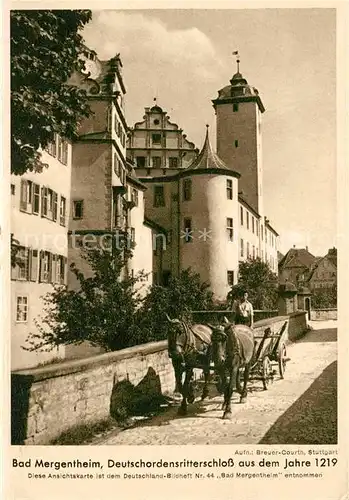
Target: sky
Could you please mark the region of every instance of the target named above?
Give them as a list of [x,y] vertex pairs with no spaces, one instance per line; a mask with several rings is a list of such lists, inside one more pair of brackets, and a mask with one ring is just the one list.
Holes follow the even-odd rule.
[[93,20],[88,24],[83,33],[86,44],[97,52],[99,59],[109,59],[119,52],[123,63],[123,74],[126,87],[126,118],[130,127],[143,118],[144,108],[152,106],[156,96],[157,102],[184,131],[189,139],[201,149],[206,131],[205,124],[210,124],[211,141],[215,148],[215,115],[211,100],[217,97],[218,90],[226,86],[236,70],[236,62],[232,52],[238,49],[240,56],[240,71],[250,84],[257,88],[266,110],[262,117],[262,127],[265,212],[271,224],[280,235],[279,250],[284,253],[293,246],[306,248],[316,256],[325,255],[330,247],[336,246],[336,16],[334,8],[294,9],[244,9],[206,10],[202,9],[124,10],[93,11]]

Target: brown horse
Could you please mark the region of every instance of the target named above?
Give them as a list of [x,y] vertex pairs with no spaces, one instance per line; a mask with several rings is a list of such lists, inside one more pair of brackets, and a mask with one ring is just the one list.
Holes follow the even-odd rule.
[[[193,324],[183,319],[171,319],[166,315],[172,326],[168,334],[168,352],[174,368],[176,383],[176,389],[182,396],[182,402],[178,413],[184,416],[187,412],[187,403],[193,403],[195,398],[192,381],[194,370],[196,368],[202,369],[204,373],[204,386],[202,396],[202,400],[206,398],[208,394],[208,384],[210,376],[211,346],[211,341],[212,329],[206,325],[198,324]],[[184,384],[183,382],[183,374],[185,374]]]
[[[238,392],[240,392],[240,403],[245,402],[247,397],[247,386],[254,350],[254,334],[252,329],[245,325],[239,325],[229,324],[224,326],[220,325],[213,329],[212,338],[212,356],[214,363],[216,373],[220,376],[224,390],[223,417],[225,419],[231,418],[231,400],[235,384]],[[242,388],[240,384],[240,370],[244,368],[244,383]],[[227,382],[227,374],[229,378]]]

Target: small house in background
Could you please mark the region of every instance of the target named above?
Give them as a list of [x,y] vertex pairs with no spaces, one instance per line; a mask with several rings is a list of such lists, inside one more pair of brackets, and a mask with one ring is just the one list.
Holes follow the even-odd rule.
[[333,288],[337,283],[337,249],[332,247],[324,257],[317,260],[312,270],[308,281],[308,285],[311,290],[314,290],[320,288]]
[[279,262],[279,282],[284,283],[287,281],[294,283],[296,287],[305,285],[308,281],[314,265],[316,261],[316,257],[309,252],[308,247],[304,248],[295,248],[294,245]]

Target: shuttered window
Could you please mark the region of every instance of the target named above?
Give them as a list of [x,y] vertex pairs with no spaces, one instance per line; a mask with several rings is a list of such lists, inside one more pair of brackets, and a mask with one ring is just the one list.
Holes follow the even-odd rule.
[[36,282],[38,280],[39,260],[38,250],[32,249],[30,252],[30,281]]

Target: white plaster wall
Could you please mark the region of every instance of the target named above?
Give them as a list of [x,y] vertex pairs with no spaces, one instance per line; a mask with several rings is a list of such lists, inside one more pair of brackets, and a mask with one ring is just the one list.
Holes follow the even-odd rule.
[[[237,179],[223,175],[210,174],[192,176],[193,187],[192,196],[192,202],[185,202],[181,204],[181,219],[192,214],[192,226],[195,231],[193,243],[186,243],[181,239],[181,268],[191,267],[201,275],[203,281],[209,281],[216,299],[224,300],[230,289],[227,279],[227,270],[234,270],[234,278],[236,283],[238,268],[238,235],[239,231]],[[227,217],[234,219],[234,242],[228,241],[226,222]],[[228,200],[226,194],[226,179],[233,179],[233,200]],[[205,230],[209,232],[206,242],[199,236],[199,231]]]
[[[15,195],[12,196],[11,231],[16,239],[24,246],[39,250],[45,250],[55,254],[67,256],[68,250],[67,236],[70,206],[71,168],[71,144],[68,148],[68,164],[64,165],[45,151],[42,154],[42,160],[50,165],[40,173],[29,172],[21,176],[12,176],[11,183],[15,185]],[[11,280],[11,369],[16,369],[34,366],[40,363],[46,362],[53,358],[64,356],[64,348],[56,349],[48,353],[42,352],[31,353],[22,349],[29,332],[37,332],[34,320],[42,314],[43,304],[42,297],[48,292],[52,291],[52,285],[44,283]],[[38,215],[29,214],[20,211],[20,192],[21,178],[26,179],[41,185],[48,187],[66,198],[66,226],[60,226],[59,221],[59,198],[58,201],[58,220],[54,222]],[[24,323],[16,323],[16,308],[17,296],[28,296],[28,321]]]

